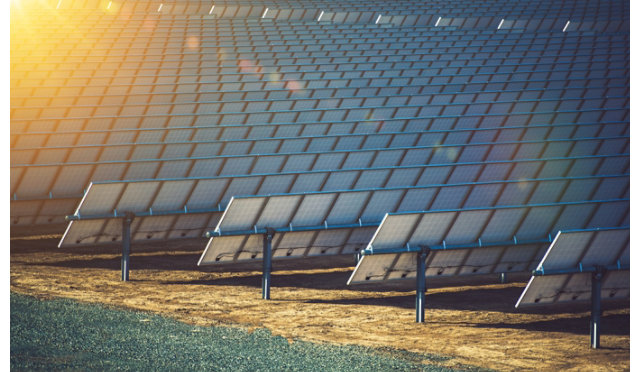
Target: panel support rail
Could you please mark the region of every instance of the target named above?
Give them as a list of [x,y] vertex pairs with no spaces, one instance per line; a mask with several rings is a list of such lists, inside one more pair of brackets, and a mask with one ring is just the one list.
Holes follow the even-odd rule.
[[417,262],[416,289],[416,323],[424,323],[425,319],[425,311],[426,289],[426,260],[429,254],[431,249],[428,247],[421,247],[421,250],[416,254]]
[[272,241],[275,234],[275,230],[270,228],[266,228],[266,231],[263,235],[263,263],[262,286],[262,299],[269,300],[270,298],[271,277],[272,265]]

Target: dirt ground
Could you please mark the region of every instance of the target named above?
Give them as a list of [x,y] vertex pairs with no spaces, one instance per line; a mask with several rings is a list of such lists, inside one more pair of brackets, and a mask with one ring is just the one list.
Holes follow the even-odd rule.
[[512,277],[509,284],[497,284],[496,277],[453,278],[428,279],[426,324],[415,324],[415,294],[413,281],[389,285],[345,286],[354,265],[352,257],[274,261],[272,301],[261,300],[260,263],[201,268],[195,265],[206,243],[205,239],[161,243],[133,244],[131,282],[120,282],[120,248],[116,246],[101,246],[66,249],[57,249],[58,235],[11,237],[10,291],[42,297],[61,297],[158,313],[197,325],[237,325],[249,328],[263,327],[289,339],[393,348],[452,357],[444,366],[470,365],[506,371],[520,370],[577,371],[617,371],[630,369],[630,310],[628,301],[604,304],[602,324],[601,350],[589,349],[589,304],[515,309],[514,305],[529,276]]

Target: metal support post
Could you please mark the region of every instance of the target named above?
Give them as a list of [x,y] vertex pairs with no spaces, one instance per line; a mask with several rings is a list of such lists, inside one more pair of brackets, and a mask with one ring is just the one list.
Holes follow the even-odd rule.
[[590,336],[590,344],[592,348],[596,349],[600,347],[600,339],[601,301],[601,297],[602,279],[604,275],[604,269],[601,267],[596,267],[596,271],[592,274],[591,309]]
[[131,224],[134,218],[134,213],[127,212],[122,220],[123,221],[122,230],[122,247],[121,270],[121,275],[122,281],[129,281],[130,259],[131,235]]
[[503,272],[499,274],[499,280],[501,284],[506,284],[507,282],[507,273]]
[[417,253],[417,262],[416,285],[416,322],[420,323],[424,323],[425,319],[425,311],[426,289],[426,260],[431,248],[426,247],[422,247],[421,251]]
[[267,227],[267,232],[263,236],[263,265],[262,288],[262,298],[266,300],[270,299],[271,274],[272,268],[272,239],[275,234],[275,230]]

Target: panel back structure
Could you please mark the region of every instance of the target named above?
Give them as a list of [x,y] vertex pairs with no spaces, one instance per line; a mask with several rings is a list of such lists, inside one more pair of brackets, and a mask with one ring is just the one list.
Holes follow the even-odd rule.
[[[291,194],[266,196],[240,197],[232,199],[215,230],[209,233],[211,238],[199,262],[200,265],[259,258],[258,254],[239,255],[243,252],[256,252],[255,247],[260,246],[260,240],[252,235],[262,234],[267,227],[290,235],[298,228],[322,230],[344,226],[351,227],[362,225],[377,227],[387,213],[421,210],[468,208],[474,204],[476,208],[500,205],[514,205],[517,200],[535,203],[547,203],[560,201],[564,187],[553,180],[511,181],[427,186],[423,187],[372,189],[318,193]],[[303,247],[302,243],[309,244],[313,234],[305,232],[309,238],[303,241],[292,240],[292,245],[285,248],[286,256],[292,256],[294,251],[309,253],[309,246]],[[339,253],[352,253],[367,244],[361,241],[355,245],[348,244],[349,249]],[[313,245],[318,244],[321,252],[334,245],[314,240]],[[611,197],[601,199],[612,199],[624,197],[624,190]],[[518,233],[521,239],[528,239],[530,234],[525,231]],[[540,217],[532,214],[530,218],[540,222]],[[273,248],[277,253],[280,247],[274,242]],[[557,208],[553,217],[558,218]],[[619,218],[628,218],[624,213]],[[581,220],[589,217],[582,214]],[[553,221],[544,221],[547,225]],[[531,188],[525,185],[530,182]],[[621,183],[627,182],[620,178]],[[512,239],[513,234],[506,238]]]
[[516,307],[547,304],[555,304],[571,302],[591,301],[590,344],[591,348],[599,348],[601,329],[600,322],[602,307],[601,300],[617,300],[630,298],[630,228],[626,227],[602,228],[583,230],[567,230],[558,232],[553,242],[540,262],[523,292],[517,302]]
[[532,270],[546,251],[556,232],[565,229],[580,229],[598,227],[604,217],[620,225],[628,223],[629,207],[628,200],[603,202],[561,203],[554,204],[525,206],[512,206],[413,213],[387,214],[363,252],[357,265],[347,284],[353,284],[392,280],[411,279],[416,278],[416,253],[424,247],[431,249],[426,264],[426,277],[435,276],[522,272]]
[[522,294],[516,303],[516,307],[583,301],[591,300],[591,276],[598,266],[606,272],[603,277],[601,293],[603,299],[628,299],[630,295],[630,280],[629,276],[630,258],[630,228],[599,228],[586,230],[566,230],[558,232],[553,242],[548,248],[544,256],[535,269],[531,278]]

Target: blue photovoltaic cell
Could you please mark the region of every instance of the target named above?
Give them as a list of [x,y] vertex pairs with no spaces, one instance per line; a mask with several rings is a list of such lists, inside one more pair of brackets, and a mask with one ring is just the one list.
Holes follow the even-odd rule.
[[262,182],[264,178],[260,177],[238,177],[236,178],[231,178],[228,185],[225,189],[226,190],[225,194],[221,197],[220,201],[224,204],[228,203],[233,196],[240,195],[251,195],[255,193]]
[[323,187],[324,190],[333,190],[348,189],[352,188],[361,172],[357,171],[349,171],[351,172],[329,173],[328,177]]
[[405,190],[399,189],[401,190],[382,190],[374,192],[367,204],[362,214],[362,223],[374,223],[379,222],[382,216],[389,210],[396,210],[398,204],[404,194]]
[[256,223],[257,226],[264,227],[277,227],[286,226],[286,225],[293,215],[298,207],[302,197],[298,195],[293,195],[291,196],[285,196],[278,198],[270,198],[266,203],[260,212],[260,216]]
[[299,226],[318,226],[322,224],[330,208],[333,204],[336,198],[336,194],[312,194],[304,197],[291,221],[292,225]]
[[340,193],[337,198],[334,205],[326,219],[329,224],[336,225],[347,223],[352,223],[358,219],[363,214],[361,214],[366,201],[370,196],[370,192],[356,192],[354,193]]
[[472,208],[485,207],[494,205],[495,201],[500,193],[502,189],[502,185],[498,184],[490,184],[488,185],[477,185],[473,188],[463,206],[465,208]]
[[476,211],[471,211],[459,215],[451,226],[444,240],[445,240],[450,244],[463,244],[476,240],[479,236],[485,225],[487,217],[490,215],[491,211],[481,210]]
[[[256,193],[261,194],[286,193],[292,185],[295,175],[272,175],[270,176],[264,176],[263,181],[260,187]],[[235,195],[243,195],[238,193]]]

